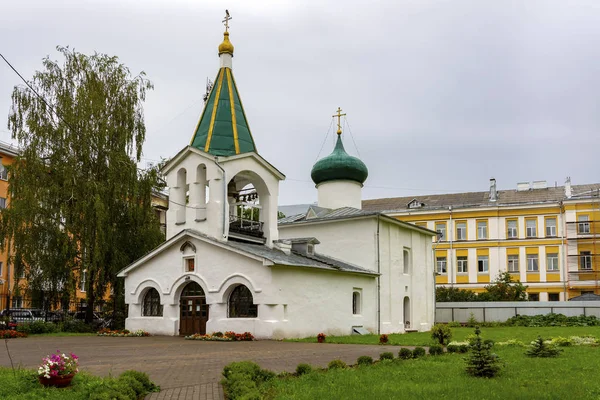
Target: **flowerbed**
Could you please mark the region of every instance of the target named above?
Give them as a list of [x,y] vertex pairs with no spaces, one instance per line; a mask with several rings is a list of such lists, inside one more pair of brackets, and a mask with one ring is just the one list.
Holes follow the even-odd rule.
[[216,332],[211,334],[193,334],[185,337],[185,339],[190,340],[213,341],[250,341],[254,340],[254,336],[250,332],[246,332],[238,334],[232,331],[228,331],[224,334],[220,332]]
[[0,330],[0,339],[1,339],[24,338],[28,336],[26,333],[16,331],[12,330]]
[[128,330],[115,330],[103,329],[97,333],[98,336],[102,336],[123,337],[142,337],[151,336],[148,332],[141,330],[139,330],[132,332]]

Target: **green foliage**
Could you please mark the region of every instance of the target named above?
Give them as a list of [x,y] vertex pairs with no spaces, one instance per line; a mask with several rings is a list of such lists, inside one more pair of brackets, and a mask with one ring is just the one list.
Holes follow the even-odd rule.
[[312,370],[312,366],[308,364],[304,363],[300,363],[296,368],[296,374],[299,376],[310,373]]
[[435,324],[431,331],[431,335],[432,339],[436,340],[442,346],[448,343],[452,337],[452,332],[449,326],[445,324]]
[[499,359],[497,355],[492,353],[493,342],[489,343],[484,342],[481,337],[481,332],[478,326],[475,329],[475,339],[471,341],[469,347],[470,351],[470,355],[465,359],[467,364],[466,368],[466,372],[470,375],[477,377],[486,377],[490,378],[496,376],[500,370]]
[[459,289],[451,287],[436,287],[436,302],[468,302],[477,301],[477,295],[474,291]]
[[413,358],[420,358],[426,355],[426,350],[422,347],[419,346],[415,347],[412,353]]
[[401,348],[398,354],[400,359],[404,359],[404,360],[413,358],[413,354],[411,350],[407,348]]
[[147,392],[154,392],[159,390],[159,387],[152,382],[147,374],[143,372],[132,370],[127,370],[120,375],[120,377],[130,377],[136,380],[142,384],[144,388]]
[[448,344],[447,348],[446,348],[448,353],[455,353],[459,352],[459,346],[454,344]]
[[[4,249],[11,247],[11,261],[16,274],[25,273],[28,293],[39,294],[51,304],[60,302],[74,292],[83,270],[87,271],[85,285],[88,323],[92,321],[96,302],[103,298],[109,285],[115,294],[111,300],[114,310],[124,310],[123,280],[116,277],[117,272],[146,253],[164,240],[151,203],[151,191],[163,187],[156,169],[138,171],[137,164],[141,158],[145,132],[143,108],[146,92],[153,87],[142,72],[134,77],[117,58],[98,53],[88,56],[67,48],[57,47],[63,62],[44,58],[42,71],[37,71],[28,81],[41,98],[25,86],[15,86],[12,95],[12,104],[7,125],[21,152],[9,169],[9,185],[11,192],[11,206],[0,213],[0,237],[7,239],[0,242]],[[59,116],[49,110],[42,98],[49,100]]]
[[459,345],[458,346],[458,353],[466,353],[468,352],[470,348],[469,345],[463,344]]
[[468,327],[473,327],[478,326],[479,323],[475,317],[474,313],[471,312],[468,319],[467,324]]
[[276,374],[271,371],[262,369],[255,363],[248,361],[234,362],[229,364],[224,367],[223,374],[224,378],[222,383],[229,399],[234,400],[245,399],[243,400],[260,399],[260,394],[258,389],[260,385],[275,378]]
[[547,343],[540,335],[536,340],[532,341],[527,350],[525,354],[530,357],[541,357],[543,358],[556,357],[560,354],[561,350],[557,348],[553,343]]
[[17,327],[17,331],[29,334],[38,334],[53,333],[58,332],[59,328],[56,324],[50,322],[38,321],[33,322],[24,324],[19,324]]
[[81,320],[72,319],[70,320],[66,320],[61,324],[59,326],[60,331],[64,332],[79,333],[90,333],[94,332],[93,327],[87,324]]
[[337,369],[337,368],[341,369],[345,369],[347,366],[345,362],[341,360],[332,360],[328,365],[328,369]]
[[392,352],[384,352],[380,354],[380,359],[381,361],[386,360],[393,360],[394,358],[394,356]]
[[511,326],[541,327],[552,326],[600,326],[600,319],[593,315],[589,316],[584,315],[568,317],[562,314],[557,314],[551,313],[551,314],[531,316],[518,315],[508,319],[504,325]]
[[436,344],[429,346],[429,354],[432,355],[441,355],[444,353],[444,349],[442,345]]
[[[357,365],[369,365],[373,364],[374,361],[372,357],[368,356],[360,356],[357,360]],[[392,357],[393,359],[393,354]]]

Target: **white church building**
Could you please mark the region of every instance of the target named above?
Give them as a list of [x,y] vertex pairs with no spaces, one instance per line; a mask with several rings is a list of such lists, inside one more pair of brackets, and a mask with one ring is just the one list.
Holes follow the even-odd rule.
[[313,336],[321,332],[339,335],[359,332],[388,333],[429,330],[434,321],[434,275],[432,241],[435,232],[373,212],[361,211],[361,190],[369,172],[363,162],[347,154],[342,143],[339,108],[337,143],[332,153],[315,164],[311,174],[318,193],[318,206],[312,206],[304,213],[278,220],[279,183],[286,177],[259,154],[251,133],[232,71],[233,48],[226,25],[224,40],[219,47],[220,68],[191,142],[169,161],[162,170],[169,188],[166,242],[118,273],[125,281],[125,300],[128,305],[127,330],[142,329],[157,335],[184,335],[221,331],[250,332],[258,338],[285,338]]

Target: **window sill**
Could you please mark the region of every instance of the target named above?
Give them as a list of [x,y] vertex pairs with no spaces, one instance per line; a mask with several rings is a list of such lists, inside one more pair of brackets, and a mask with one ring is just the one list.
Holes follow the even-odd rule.
[[541,272],[538,270],[534,271],[527,271],[527,274],[538,274]]
[[175,222],[175,225],[183,225],[186,223],[184,222]]
[[559,270],[548,270],[545,272],[550,273],[558,273],[561,271]]
[[478,275],[489,275],[489,271],[483,272],[479,272],[478,270]]

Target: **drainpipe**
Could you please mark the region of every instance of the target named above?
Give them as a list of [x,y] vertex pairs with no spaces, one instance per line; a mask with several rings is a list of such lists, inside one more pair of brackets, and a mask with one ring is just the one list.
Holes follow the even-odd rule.
[[568,279],[568,259],[567,250],[565,244],[566,222],[566,217],[564,211],[564,205],[562,201],[559,201],[560,217],[560,224],[557,223],[557,230],[560,225],[561,229],[561,249],[562,257],[560,258],[564,260],[563,264],[562,273],[563,287],[564,297],[564,301],[568,301],[568,289],[567,285]]
[[450,214],[449,221],[449,229],[447,229],[448,239],[449,243],[450,257],[450,267],[448,267],[448,274],[450,281],[450,285],[452,289],[454,285],[454,275],[453,277],[454,272],[453,265],[454,267],[453,258],[453,237],[454,231],[452,223],[452,206],[449,206],[448,209]]
[[222,223],[223,229],[223,239],[227,239],[226,219],[227,217],[227,187],[226,172],[221,166],[218,161],[218,157],[216,156],[215,155],[214,159],[216,166],[222,171],[223,179],[223,219]]
[[380,298],[381,294],[380,281],[380,224],[379,213],[377,216],[377,226],[376,241],[377,263],[377,270],[378,274],[377,279],[377,334],[380,335],[381,329],[381,321]]

